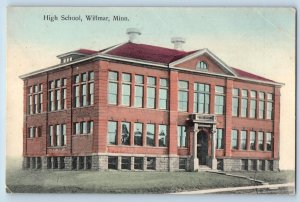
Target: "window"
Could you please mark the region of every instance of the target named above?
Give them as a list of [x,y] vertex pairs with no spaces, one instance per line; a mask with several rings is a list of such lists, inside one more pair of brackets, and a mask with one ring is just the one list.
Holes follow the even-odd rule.
[[264,142],[263,144],[264,140],[264,137],[263,132],[258,132],[258,149],[262,151],[264,150]]
[[215,113],[218,114],[224,114],[224,102],[225,98],[224,93],[224,87],[218,86],[216,86],[215,91],[216,91],[215,102]]
[[272,151],[273,143],[272,138],[273,140],[272,133],[267,132],[266,135],[266,150],[268,151]]
[[155,157],[147,157],[147,169],[150,170],[155,170],[155,167],[156,161]]
[[131,75],[126,73],[122,73],[122,105],[126,106],[130,106],[131,89]]
[[130,123],[126,122],[122,122],[122,129],[121,144],[124,145],[129,145],[130,143]]
[[239,106],[239,89],[235,88],[233,88],[232,91],[233,96],[232,99],[232,116],[238,116]]
[[248,170],[248,160],[246,159],[241,159],[241,170]]
[[245,131],[241,131],[241,148],[242,150],[246,150],[247,148],[247,132]]
[[35,137],[36,129],[35,127],[32,127],[28,128],[28,137],[30,138],[34,138]]
[[202,61],[198,61],[200,62],[197,62],[196,69],[199,70],[207,70],[208,67],[206,63]]
[[194,83],[194,112],[197,113],[209,113],[209,104],[210,100],[209,99],[210,87],[208,84]]
[[156,92],[155,94],[156,86],[156,78],[154,77],[147,77],[147,108],[155,108],[155,104]]
[[179,158],[179,169],[181,169],[185,170],[187,165],[187,159],[185,158]]
[[54,134],[53,127],[51,124],[49,127],[49,146],[54,146]]
[[89,72],[89,79],[90,81],[88,85],[89,85],[88,88],[89,88],[88,99],[90,103],[90,105],[93,105],[94,103],[94,81],[93,83],[94,79],[94,72]]
[[135,75],[135,99],[134,103],[135,102],[134,106],[137,107],[143,107],[144,93],[144,77],[141,75]]
[[264,118],[265,111],[265,107],[264,104],[265,94],[263,92],[259,92],[259,117],[257,118],[262,119]]
[[49,126],[49,146],[66,146],[66,124],[56,124],[58,125],[53,125]]
[[264,169],[263,162],[262,160],[258,160],[258,168],[259,170],[263,170]]
[[268,93],[267,96],[267,114],[266,118],[269,119],[273,119],[273,95],[270,93]]
[[159,125],[159,147],[166,147],[167,145],[167,126],[165,125]]
[[84,135],[88,134],[92,134],[93,132],[93,121],[87,121],[82,122],[78,122],[73,124],[74,132],[75,135],[80,135],[84,134]]
[[251,160],[252,168],[252,170],[257,170],[257,161],[255,160]]
[[166,79],[160,79],[160,83],[159,96],[159,109],[167,109],[167,105],[168,89],[168,80]]
[[121,157],[121,169],[123,169],[130,170],[131,164],[131,157]]
[[248,105],[248,95],[247,90],[242,90],[242,102],[241,106],[242,104],[241,111],[241,117],[247,117]]
[[217,170],[223,170],[224,168],[224,164],[223,159],[217,159]]
[[185,126],[177,126],[178,138],[178,147],[187,147],[187,139]]
[[89,170],[92,168],[92,156],[86,156],[86,169]]
[[143,138],[142,140],[143,132],[143,124],[141,123],[135,123],[134,126],[134,145],[142,146]]
[[266,161],[268,162],[268,170],[272,171],[273,169],[273,161],[271,160]]
[[256,135],[254,131],[250,131],[250,150],[256,150],[255,146],[256,144]]
[[153,146],[155,145],[154,142],[155,126],[154,124],[147,124],[147,137],[146,135],[147,139],[147,146]]
[[143,168],[143,157],[134,157],[134,169],[137,170],[142,170]]
[[232,149],[238,149],[238,137],[237,130],[232,130],[232,132],[231,136],[232,134],[231,139]]
[[178,96],[178,109],[179,111],[183,111],[186,112],[188,108],[188,82],[186,81],[179,81],[178,89],[179,87]]
[[94,72],[87,72],[73,76],[74,80],[73,88],[75,93],[74,94],[74,107],[82,107],[92,105],[94,104]]
[[111,121],[109,121],[108,124],[108,144],[116,145],[117,143],[116,139],[117,137],[117,122]]
[[117,102],[118,98],[118,73],[116,72],[109,72],[109,76],[108,76],[109,81],[108,88],[108,104],[110,104],[117,105],[118,101]]
[[28,89],[28,106],[27,113],[30,114],[34,114],[41,113],[43,110],[42,106],[43,104],[43,95],[42,91],[43,87],[43,84],[35,84],[37,85],[29,86]]
[[250,104],[250,118],[255,118],[256,116],[256,91],[250,91],[250,95],[251,99]]
[[216,148],[219,149],[224,149],[223,134],[223,129],[217,129],[217,143]]
[[80,170],[84,169],[84,157],[83,156],[79,156],[78,158],[78,162],[79,166],[78,164],[78,169]]
[[108,169],[112,169],[117,170],[118,161],[118,157],[112,156],[108,156]]

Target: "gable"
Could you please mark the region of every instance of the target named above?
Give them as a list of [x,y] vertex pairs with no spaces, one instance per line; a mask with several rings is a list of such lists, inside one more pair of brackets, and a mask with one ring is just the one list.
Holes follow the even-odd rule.
[[[180,63],[175,64],[174,67],[184,68],[187,69],[201,71],[211,73],[219,74],[228,75],[232,76],[233,74],[230,72],[219,63],[207,53],[205,53],[203,54],[192,58],[187,60]],[[205,62],[203,63],[207,64],[207,69],[203,69],[197,68],[197,63],[199,62]]]

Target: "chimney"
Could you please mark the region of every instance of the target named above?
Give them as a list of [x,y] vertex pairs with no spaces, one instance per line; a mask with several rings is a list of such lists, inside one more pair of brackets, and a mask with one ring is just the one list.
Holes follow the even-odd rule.
[[136,43],[137,43],[137,39],[140,34],[141,36],[141,33],[139,29],[135,28],[129,28],[126,30],[126,34],[127,33],[129,38],[129,42]]
[[183,47],[182,47],[185,42],[185,39],[182,37],[172,37],[171,39],[171,43],[175,44],[174,45],[174,49],[178,50],[182,50]]

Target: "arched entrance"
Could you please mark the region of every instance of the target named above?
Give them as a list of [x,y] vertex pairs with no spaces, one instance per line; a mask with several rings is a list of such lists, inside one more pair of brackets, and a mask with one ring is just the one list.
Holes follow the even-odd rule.
[[209,133],[205,130],[200,130],[197,135],[197,157],[199,160],[199,165],[205,165],[207,164],[206,160],[208,155],[208,135]]

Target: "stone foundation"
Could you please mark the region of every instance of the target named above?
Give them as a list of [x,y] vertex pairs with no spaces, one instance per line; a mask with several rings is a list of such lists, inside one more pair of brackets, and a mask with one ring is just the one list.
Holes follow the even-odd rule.
[[[114,170],[147,171],[168,171],[172,172],[177,171],[198,171],[198,166],[194,164],[194,159],[190,156],[181,157],[175,156],[170,157],[166,156],[122,156],[113,154],[115,155],[103,155],[81,156],[46,157],[23,157],[22,169],[45,170],[97,170],[101,171]],[[218,170],[229,171],[239,171],[243,170],[248,171],[279,171],[279,160],[246,159],[230,158],[218,158],[216,164]],[[207,166],[211,168],[211,159],[207,158]]]

